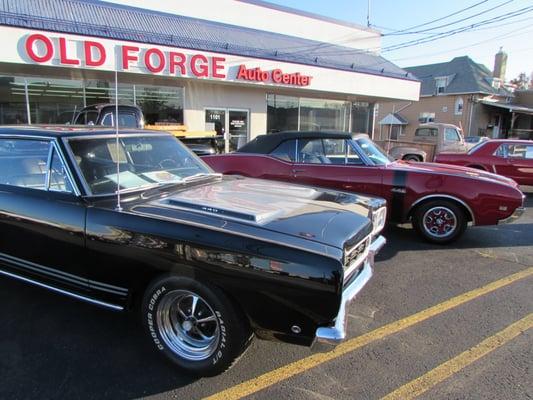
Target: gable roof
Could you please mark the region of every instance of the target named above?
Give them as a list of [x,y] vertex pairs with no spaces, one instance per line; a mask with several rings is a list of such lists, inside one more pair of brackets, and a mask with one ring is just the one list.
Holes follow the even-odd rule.
[[435,78],[444,77],[448,77],[448,84],[444,90],[443,94],[468,93],[475,93],[492,94],[505,96],[509,96],[512,94],[503,87],[498,89],[491,86],[492,74],[488,68],[481,64],[476,63],[468,56],[461,57],[457,57],[448,62],[442,63],[408,67],[404,69],[412,74],[421,81],[421,96],[430,96],[436,94],[436,85]]
[[389,113],[381,120],[379,122],[380,125],[406,125],[408,124],[408,120],[403,116],[399,113]]
[[128,6],[94,0],[1,0],[0,5],[0,25],[5,25],[26,28],[153,44],[279,61],[411,80],[416,80],[405,71],[379,55],[347,47],[264,31]]

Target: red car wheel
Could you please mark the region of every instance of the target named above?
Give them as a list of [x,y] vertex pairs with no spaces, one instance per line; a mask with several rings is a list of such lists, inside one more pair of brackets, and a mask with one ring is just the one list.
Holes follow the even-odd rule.
[[467,225],[467,221],[463,210],[458,206],[450,201],[442,200],[435,200],[423,204],[416,209],[413,215],[413,225],[419,234],[427,240],[434,243],[443,244],[456,240],[464,231]]

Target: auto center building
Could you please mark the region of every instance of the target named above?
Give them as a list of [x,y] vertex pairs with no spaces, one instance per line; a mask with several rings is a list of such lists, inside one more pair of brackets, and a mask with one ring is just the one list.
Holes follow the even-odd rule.
[[138,105],[143,111],[147,123],[182,123],[191,131],[213,130],[240,145],[260,134],[282,130],[337,130],[371,133],[375,124],[375,103],[391,100],[418,101],[420,86],[415,78],[379,55],[381,34],[372,29],[255,0],[228,0],[188,2],[165,0],[150,2],[139,0],[117,0],[112,2],[67,0],[5,0],[0,3],[0,39],[2,54],[0,61],[0,124],[18,124],[69,123],[80,109],[90,104],[115,102],[115,70],[118,73],[118,103]]

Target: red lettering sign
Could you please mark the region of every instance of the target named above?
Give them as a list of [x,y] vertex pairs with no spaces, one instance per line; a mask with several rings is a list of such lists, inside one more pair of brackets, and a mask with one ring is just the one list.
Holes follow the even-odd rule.
[[[117,67],[127,71],[132,69],[139,70],[146,70],[155,74],[164,72],[172,75],[189,76],[222,79],[226,78],[226,57],[208,56],[201,54],[187,54],[175,51],[165,51],[158,47],[141,48],[134,45],[122,45],[117,47],[119,59]],[[43,34],[33,34],[26,37],[24,43],[24,48],[29,58],[36,63],[45,63],[51,61],[55,56],[59,65],[93,67],[98,67],[106,64],[112,54],[108,55],[105,50],[110,48],[99,41],[81,40],[78,46],[68,46],[74,39],[61,36],[53,39]],[[240,67],[244,69],[246,77],[241,78],[263,81],[270,79],[270,74],[257,68],[253,70],[247,70],[244,66]]]
[[272,80],[276,83],[281,83],[282,81],[282,70],[278,69],[276,69],[272,71]]
[[[106,53],[105,49],[103,45],[97,42],[91,41],[84,41],[84,45],[85,65],[94,67],[96,66],[100,66],[104,64],[106,60]],[[97,50],[99,54],[99,58],[93,58],[93,49]]]
[[170,52],[169,55],[169,69],[171,74],[175,74],[176,72],[176,67],[179,67],[181,75],[186,75],[186,69],[185,65],[186,57],[183,53],[175,52]]
[[311,76],[302,75],[298,72],[289,74],[283,73],[281,69],[275,69],[270,72],[259,69],[261,68],[247,69],[245,65],[240,65],[236,78],[238,80],[244,80],[262,82],[267,82],[270,80],[275,83],[288,85],[305,86],[309,86],[312,78]]
[[213,57],[211,58],[212,66],[212,70],[211,74],[213,78],[226,78],[226,74],[222,73],[218,71],[224,71],[224,66],[225,58],[221,57]]
[[78,65],[80,64],[80,60],[71,58],[68,58],[67,53],[66,39],[64,38],[59,38],[59,47],[60,63],[66,65]]
[[[27,55],[34,61],[39,63],[43,63],[47,62],[51,60],[53,56],[53,44],[51,40],[47,37],[41,34],[32,34],[26,39],[25,48]],[[44,43],[45,49],[45,54],[41,56],[36,54],[33,47],[38,42]]]
[[139,53],[139,47],[135,46],[122,46],[122,67],[125,71],[129,69],[129,62],[132,61],[138,61],[138,56],[129,54],[131,52]]
[[[144,58],[145,65],[147,69],[153,73],[158,73],[162,71],[165,67],[165,57],[164,53],[160,50],[156,48],[151,48],[146,51]],[[152,63],[153,55],[155,55],[157,60],[157,66]]]
[[239,69],[236,79],[240,80],[241,79],[248,80],[247,70],[245,66],[240,64]]
[[[208,65],[208,59],[204,55],[198,54],[191,57],[190,66],[192,72],[195,76],[200,77],[208,77],[209,72]],[[197,62],[200,61],[200,63]]]

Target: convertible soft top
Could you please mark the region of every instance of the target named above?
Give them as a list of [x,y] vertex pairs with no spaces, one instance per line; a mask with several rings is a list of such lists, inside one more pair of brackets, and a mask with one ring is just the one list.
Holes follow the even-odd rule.
[[321,139],[319,138],[328,139],[350,139],[357,135],[349,132],[333,131],[282,131],[258,136],[254,139],[237,150],[240,153],[252,153],[267,154],[274,150],[278,145],[284,141],[292,139]]

